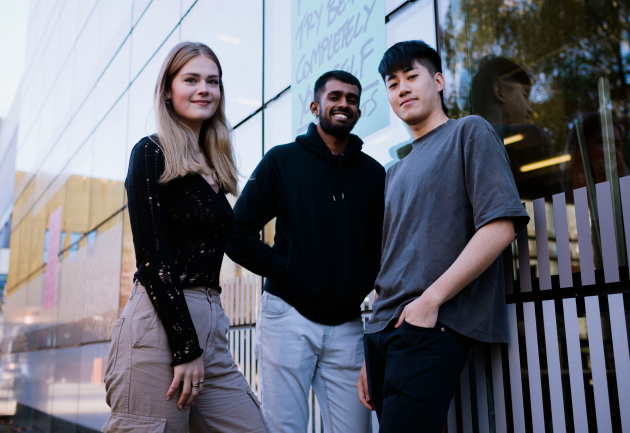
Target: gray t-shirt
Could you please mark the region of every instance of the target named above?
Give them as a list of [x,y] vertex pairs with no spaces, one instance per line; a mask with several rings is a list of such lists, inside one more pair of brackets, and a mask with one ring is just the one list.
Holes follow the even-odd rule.
[[[405,305],[417,298],[453,264],[478,229],[492,220],[503,217],[512,217],[517,231],[528,223],[529,216],[521,204],[504,146],[492,126],[479,116],[470,116],[457,120],[449,120],[415,141],[409,155],[389,169],[386,179],[381,269],[375,284],[379,296],[373,305],[374,312],[365,332],[372,333],[381,331],[393,320],[399,317]],[[500,256],[484,273],[439,309],[438,321],[462,335],[484,342],[507,342],[507,321],[505,299],[503,264]]]

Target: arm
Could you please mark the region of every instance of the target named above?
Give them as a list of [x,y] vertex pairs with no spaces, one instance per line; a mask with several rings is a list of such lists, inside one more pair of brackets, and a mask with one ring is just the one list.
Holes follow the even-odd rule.
[[187,305],[179,279],[179,274],[168,242],[167,215],[168,204],[166,187],[158,181],[164,169],[163,156],[156,143],[146,141],[138,144],[132,152],[126,184],[128,196],[130,222],[133,236],[139,274],[151,301],[164,327],[173,356],[174,380],[166,396],[169,400],[183,380],[184,384],[181,397],[178,402],[178,407],[186,407],[193,403],[202,388],[192,388],[192,384],[198,382],[203,376],[202,350]]
[[501,218],[490,222],[479,229],[470,240],[462,252],[455,261],[430,287],[425,290],[421,296],[406,306],[398,320],[396,327],[401,326],[404,320],[415,326],[427,328],[433,328],[437,320],[439,307],[453,297],[480,275],[492,264],[514,239],[514,225],[511,219]]
[[267,154],[258,165],[237,201],[234,208],[235,218],[235,231],[226,248],[226,254],[234,261],[257,275],[273,278],[281,278],[287,268],[288,260],[271,247],[263,242],[260,237],[260,232],[269,221],[277,215],[278,210],[282,204],[282,191],[279,171],[272,154]]

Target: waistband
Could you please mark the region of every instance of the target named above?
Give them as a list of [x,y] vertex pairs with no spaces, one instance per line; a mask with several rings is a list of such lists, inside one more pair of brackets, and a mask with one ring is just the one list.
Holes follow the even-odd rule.
[[[183,289],[185,296],[190,296],[194,298],[201,299],[205,299],[209,297],[216,301],[220,301],[220,293],[218,289],[202,286],[197,286],[193,287],[187,287]],[[146,293],[146,288],[138,281],[136,281],[133,288],[131,297],[138,291],[141,293],[144,292]]]

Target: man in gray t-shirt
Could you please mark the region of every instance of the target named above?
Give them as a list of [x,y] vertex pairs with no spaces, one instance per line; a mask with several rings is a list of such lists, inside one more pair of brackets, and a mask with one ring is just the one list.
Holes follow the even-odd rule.
[[513,240],[515,231],[526,225],[529,218],[520,201],[504,146],[491,125],[481,117],[471,116],[457,120],[448,119],[440,96],[444,85],[440,59],[436,52],[421,41],[409,41],[395,44],[385,53],[379,67],[393,111],[408,125],[415,140],[408,156],[389,169],[386,179],[381,269],[375,284],[379,296],[373,306],[374,313],[365,331],[366,361],[357,385],[360,400],[368,407],[377,411],[381,432],[417,431],[441,433],[460,373],[466,363],[472,342],[507,342],[507,328],[503,267],[500,254]]

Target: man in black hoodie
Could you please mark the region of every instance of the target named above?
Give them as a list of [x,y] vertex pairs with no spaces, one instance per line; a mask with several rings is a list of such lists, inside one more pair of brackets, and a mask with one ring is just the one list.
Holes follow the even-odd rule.
[[[326,431],[367,432],[369,425],[369,413],[356,398],[356,385],[363,359],[361,303],[372,289],[379,270],[381,237],[384,207],[384,167],[361,151],[363,141],[350,133],[361,114],[359,107],[361,86],[356,77],[344,71],[330,71],[316,81],[311,111],[319,123],[309,125],[308,132],[293,143],[274,147],[263,158],[249,180],[235,206],[236,229],[227,249],[228,257],[251,271],[266,278],[258,322],[255,353],[258,360],[264,414],[273,432],[305,432],[309,418],[308,395],[312,385],[320,404]],[[258,233],[275,216],[276,230],[273,248],[262,242]]]

